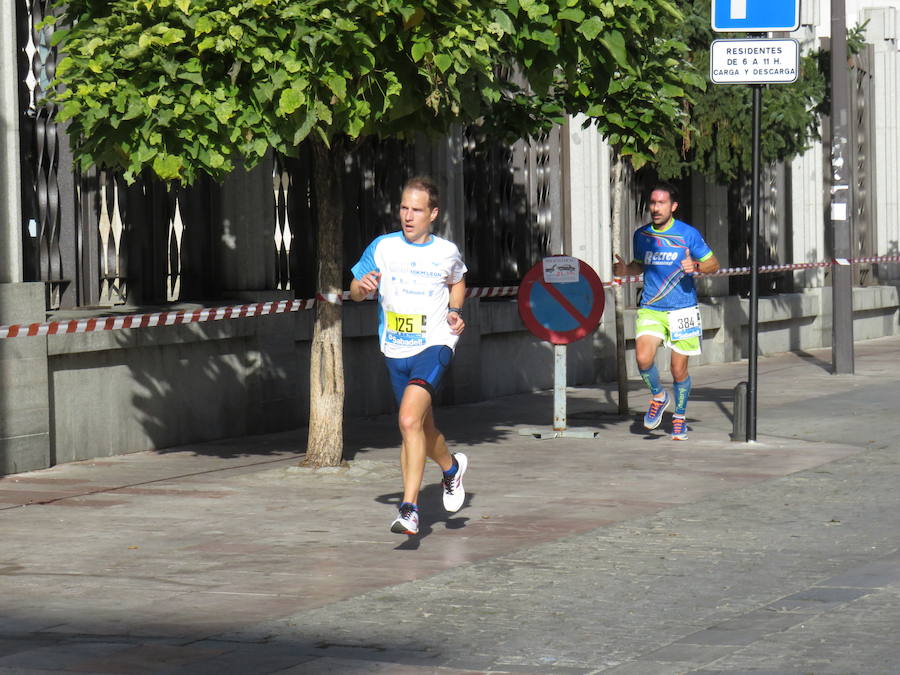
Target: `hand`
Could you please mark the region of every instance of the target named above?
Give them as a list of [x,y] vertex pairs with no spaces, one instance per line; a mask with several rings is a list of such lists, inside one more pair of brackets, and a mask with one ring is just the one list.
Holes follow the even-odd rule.
[[465,327],[465,322],[462,316],[459,312],[448,312],[447,320],[451,330],[451,333],[455,335],[460,335],[463,331]]
[[685,274],[693,274],[697,272],[697,266],[695,262],[688,251],[685,256],[681,263],[682,268]]
[[619,277],[627,275],[627,265],[620,255],[615,254],[616,262],[613,263],[613,272],[614,276]]
[[376,271],[365,274],[361,279],[358,280],[359,287],[368,295],[376,291],[379,285],[381,273]]

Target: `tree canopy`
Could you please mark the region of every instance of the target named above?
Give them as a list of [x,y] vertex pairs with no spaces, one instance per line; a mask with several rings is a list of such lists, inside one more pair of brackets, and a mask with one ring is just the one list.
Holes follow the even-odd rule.
[[[121,170],[128,181],[150,168],[162,180],[189,183],[202,173],[221,179],[239,161],[251,168],[272,148],[290,156],[307,137],[313,146],[319,261],[317,288],[326,295],[340,292],[342,235],[340,173],[348,142],[368,136],[400,137],[428,132],[447,133],[453,125],[479,125],[498,139],[529,137],[567,119],[567,114],[583,113],[637,167],[654,153],[670,128],[679,124],[685,87],[703,84],[683,57],[687,46],[670,36],[681,15],[669,0],[199,0],[71,0],[62,6],[54,39],[64,55],[57,70],[59,121],[67,122],[74,155],[81,164]],[[307,461],[319,466],[339,463],[342,449],[343,375],[340,306],[318,302],[310,360],[310,419]]]
[[699,88],[703,81],[684,63],[684,44],[670,36],[681,15],[668,0],[344,0],[74,0],[63,4],[54,39],[65,55],[57,70],[59,121],[67,121],[75,152],[82,164],[122,169],[128,179],[149,167],[162,179],[191,183],[200,172],[220,178],[232,170],[237,157],[251,167],[271,148],[290,155],[309,134],[328,142],[339,135],[355,138],[371,134],[395,136],[413,132],[442,132],[455,123],[476,123],[504,136],[528,136],[565,119],[566,113],[586,113],[621,151],[645,162],[667,128],[677,126],[685,87]]
[[[711,85],[705,91],[688,87],[686,105],[689,123],[681,128],[673,128],[657,159],[658,172],[665,177],[683,176],[694,170],[724,184],[751,170],[752,138],[752,88],[747,85]],[[826,93],[826,80],[821,63],[821,53],[817,51],[801,56],[799,80],[792,84],[780,84],[767,87],[764,93],[761,120],[760,156],[764,164],[790,159],[806,150],[812,141],[819,138],[819,118]],[[689,46],[689,56],[697,71],[706,74],[709,70],[709,48],[715,38],[723,37],[712,33],[709,0],[685,0],[679,5],[684,13],[684,21],[677,29],[677,36]]]

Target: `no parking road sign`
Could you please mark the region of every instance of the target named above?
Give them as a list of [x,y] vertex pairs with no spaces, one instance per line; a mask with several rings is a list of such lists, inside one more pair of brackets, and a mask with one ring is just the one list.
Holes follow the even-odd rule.
[[527,328],[537,337],[553,344],[554,358],[554,417],[552,430],[520,429],[520,435],[532,435],[539,438],[554,438],[565,436],[595,438],[599,432],[590,430],[568,430],[566,416],[566,345],[582,338],[595,330],[602,315],[605,303],[604,291],[599,278],[591,267],[577,258],[566,256],[549,256],[530,269],[519,285],[518,298],[519,314]]
[[550,256],[531,268],[519,285],[518,298],[518,310],[525,326],[537,337],[556,345],[563,345],[576,341],[595,331],[604,310],[605,298],[602,283],[594,270],[585,262],[570,256]]

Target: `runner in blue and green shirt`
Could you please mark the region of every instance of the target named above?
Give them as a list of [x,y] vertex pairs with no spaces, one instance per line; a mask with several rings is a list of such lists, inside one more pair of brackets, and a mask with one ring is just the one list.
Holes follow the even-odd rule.
[[687,440],[686,407],[691,388],[691,380],[688,370],[688,357],[701,353],[702,327],[693,275],[698,272],[708,274],[719,270],[719,262],[697,229],[673,217],[678,205],[676,188],[664,182],[653,187],[650,193],[649,209],[652,222],[638,228],[633,237],[634,261],[627,263],[617,254],[613,270],[616,277],[643,274],[644,284],[636,321],[635,355],[639,371],[652,396],[644,421],[646,429],[655,429],[660,425],[671,398],[661,383],[655,359],[659,346],[663,344],[671,349],[671,367],[675,403],[671,436],[673,440]]

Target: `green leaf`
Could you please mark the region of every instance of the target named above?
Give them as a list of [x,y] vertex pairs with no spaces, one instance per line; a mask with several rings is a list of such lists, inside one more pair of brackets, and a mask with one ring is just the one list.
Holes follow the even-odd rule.
[[684,90],[682,87],[672,84],[667,83],[662,86],[660,90],[663,95],[667,97],[674,98],[684,97]]
[[508,14],[500,9],[492,9],[492,19],[500,28],[505,33],[511,35],[516,33],[515,27]]
[[204,81],[202,75],[196,72],[191,72],[182,70],[178,74],[178,78],[189,81],[199,85],[204,85]]
[[264,156],[268,152],[269,146],[268,142],[263,138],[255,138],[252,143],[252,149],[256,154],[260,156]]
[[347,82],[345,78],[336,74],[326,77],[326,83],[329,88],[339,100],[343,101],[346,97],[347,91]]
[[258,101],[265,103],[271,100],[274,94],[275,88],[273,84],[266,82],[259,82],[254,87],[253,92]]
[[434,56],[434,60],[435,64],[441,72],[445,72],[451,67],[452,63],[452,58],[445,54],[438,54]]
[[621,32],[614,30],[606,33],[600,38],[600,42],[604,45],[620,67],[631,69],[624,37]]
[[152,167],[157,176],[163,180],[175,180],[180,178],[180,174],[183,166],[183,160],[179,157],[164,153],[160,153],[154,158]]
[[576,30],[589,40],[594,40],[604,28],[604,23],[598,16],[592,16],[590,19],[580,24]]
[[411,56],[415,62],[419,62],[425,54],[430,53],[432,49],[429,40],[421,40],[413,43],[411,50]]
[[76,116],[82,109],[82,103],[78,100],[73,100],[65,103],[57,114],[56,119],[57,122],[64,122]]
[[180,43],[186,35],[184,30],[173,28],[168,28],[162,35],[160,39],[163,45],[168,45]]
[[225,162],[225,157],[221,154],[214,150],[211,150],[210,153],[209,166],[213,168],[219,168],[223,166]]
[[569,8],[562,10],[558,15],[559,20],[568,20],[579,24],[584,21],[585,13],[581,9],[575,8]]
[[136,151],[132,156],[135,162],[142,164],[146,163],[153,159],[159,152],[151,146],[144,144],[138,146]]
[[83,47],[81,51],[82,54],[89,57],[93,56],[97,49],[104,44],[104,40],[98,37],[95,37],[87,42]]
[[300,117],[302,121],[293,134],[292,143],[295,146],[304,140],[318,120],[314,111],[312,110],[306,110],[304,115]]
[[197,36],[212,32],[215,26],[212,19],[209,15],[202,15],[196,22],[194,26],[195,35]]
[[276,113],[280,116],[286,116],[291,114],[298,110],[306,101],[306,96],[301,92],[292,88],[283,90],[279,98],[278,106]]
[[290,79],[290,75],[286,71],[278,69],[271,73],[271,78],[272,84],[275,89],[279,89],[283,87]]
[[144,102],[140,99],[132,99],[128,105],[128,109],[122,117],[123,120],[131,120],[144,115],[146,111]]
[[217,119],[224,125],[232,118],[234,111],[234,103],[230,100],[222,102],[215,106],[214,111]]
[[536,31],[532,33],[532,38],[542,43],[552,47],[557,44],[557,35],[551,30],[542,30],[540,31]]

